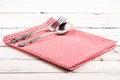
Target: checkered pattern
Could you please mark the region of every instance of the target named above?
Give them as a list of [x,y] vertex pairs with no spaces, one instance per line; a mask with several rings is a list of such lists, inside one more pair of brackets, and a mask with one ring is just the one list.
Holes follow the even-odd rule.
[[36,26],[23,31],[22,31],[15,33],[9,35],[4,37],[5,42],[9,43],[11,39],[12,40],[14,38],[20,37],[22,35],[32,32],[36,31],[44,27],[50,26],[51,24],[55,22],[55,19],[52,17],[44,23]]
[[30,54],[34,56],[44,60],[51,63],[68,70],[73,70],[84,64],[89,61],[90,61],[95,58],[103,54],[108,51],[112,50],[116,45],[116,41],[115,41],[108,39],[104,38],[91,34],[77,30],[73,29],[71,31],[64,35],[59,35],[53,34],[39,40],[27,46],[23,47],[18,47],[17,45],[20,43],[27,41],[36,37],[40,35],[49,32],[44,31],[30,37],[30,39],[27,39],[22,41],[15,44],[10,44],[9,41],[14,38],[18,37],[22,35],[30,32],[35,31],[44,27],[46,27],[50,25],[55,22],[55,20],[54,18],[50,18],[49,20],[42,24],[26,30],[12,34],[5,36],[4,39],[3,39],[6,44],[9,45],[9,46],[22,51],[28,54]]

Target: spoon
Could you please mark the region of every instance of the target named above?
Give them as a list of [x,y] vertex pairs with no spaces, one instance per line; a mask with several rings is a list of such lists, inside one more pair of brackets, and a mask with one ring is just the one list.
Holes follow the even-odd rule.
[[49,31],[54,31],[56,27],[57,27],[64,22],[65,22],[66,19],[65,18],[61,16],[58,20],[54,22],[51,26],[45,27],[36,31],[25,34],[20,36],[21,37],[15,38],[14,38],[11,40],[10,41],[11,44],[14,44],[22,40],[24,40],[32,36],[33,35],[38,33],[44,30]]
[[63,23],[58,27],[56,28],[54,32],[50,32],[41,36],[39,36],[33,39],[26,42],[25,42],[18,44],[18,47],[23,47],[28,45],[42,38],[52,34],[62,35],[68,32],[72,29],[72,24],[67,22],[64,23]]

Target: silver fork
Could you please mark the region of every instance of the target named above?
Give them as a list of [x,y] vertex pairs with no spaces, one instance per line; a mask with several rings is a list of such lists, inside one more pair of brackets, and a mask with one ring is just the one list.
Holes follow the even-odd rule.
[[63,21],[64,23],[66,19],[65,18],[61,16],[61,17],[50,26],[46,27],[36,31],[25,34],[17,38],[15,38],[11,40],[10,41],[11,44],[14,44],[22,40],[24,40],[32,36],[33,35],[38,33],[44,30],[52,31],[56,30],[54,29],[59,26],[59,24],[63,23]]

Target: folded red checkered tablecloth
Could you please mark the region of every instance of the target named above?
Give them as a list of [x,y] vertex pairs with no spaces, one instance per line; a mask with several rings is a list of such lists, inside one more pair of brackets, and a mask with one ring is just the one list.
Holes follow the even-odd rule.
[[[108,51],[112,50],[116,45],[116,41],[111,40],[106,38],[101,37],[91,34],[81,31],[74,29],[71,30],[71,31],[64,35],[59,35],[53,34],[39,40],[27,46],[23,47],[18,47],[17,44],[28,40],[28,39],[25,40],[17,43],[15,44],[9,44],[10,40],[16,37],[18,37],[22,35],[30,32],[35,31],[44,27],[46,27],[52,24],[55,20],[54,18],[50,18],[50,19],[46,21],[46,22],[42,24],[26,30],[11,34],[4,37],[4,42],[9,46],[22,51],[28,54],[30,54],[46,61],[51,63],[68,70],[73,70],[77,68],[87,62],[103,54]],[[29,40],[38,36],[42,34],[47,33],[46,31],[43,31],[29,38]]]

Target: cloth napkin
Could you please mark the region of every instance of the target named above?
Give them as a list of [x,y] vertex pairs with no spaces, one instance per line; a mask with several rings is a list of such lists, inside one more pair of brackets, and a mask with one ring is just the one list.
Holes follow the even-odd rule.
[[79,30],[73,29],[71,31],[64,35],[59,35],[53,34],[43,38],[27,46],[23,47],[19,47],[17,46],[18,44],[29,40],[48,32],[44,31],[34,35],[28,39],[22,41],[15,44],[11,44],[9,43],[11,39],[18,37],[22,35],[30,32],[35,31],[44,27],[46,27],[50,25],[55,22],[55,20],[54,18],[50,18],[50,19],[46,21],[46,22],[42,24],[26,30],[11,34],[4,37],[4,42],[9,46],[22,51],[26,53],[37,57],[41,59],[46,61],[63,68],[69,70],[73,70],[84,64],[89,61],[90,61],[95,58],[113,49],[116,45],[116,41],[111,40],[106,38],[100,37],[99,36],[84,32]]

